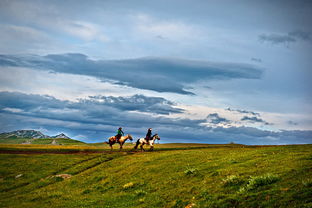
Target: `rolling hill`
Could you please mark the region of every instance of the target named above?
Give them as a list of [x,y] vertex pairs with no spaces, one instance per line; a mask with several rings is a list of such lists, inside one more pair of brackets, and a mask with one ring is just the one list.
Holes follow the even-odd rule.
[[[79,150],[89,150],[99,147],[85,146],[21,145],[0,145],[0,149],[6,149],[11,151],[0,155],[0,201],[1,207],[95,207],[120,207],[157,208],[161,207],[172,208],[199,208],[210,207],[215,208],[246,207],[311,207],[312,203],[311,195],[312,191],[311,170],[312,164],[311,145],[260,146],[216,145],[203,147],[199,149],[192,149],[192,145],[188,144],[189,149],[180,148],[180,144],[171,144],[162,148],[157,145],[154,152],[126,151],[107,151],[103,148],[98,152],[83,154]],[[47,151],[59,151],[59,154],[38,154],[38,148]],[[26,152],[19,155],[24,148]]]

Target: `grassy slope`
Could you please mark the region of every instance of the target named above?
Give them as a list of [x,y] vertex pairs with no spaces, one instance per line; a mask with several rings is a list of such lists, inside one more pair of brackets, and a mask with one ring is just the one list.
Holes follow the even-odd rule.
[[0,143],[3,144],[21,144],[29,140],[30,139],[20,138],[13,138],[15,139],[11,138],[12,139],[4,138],[0,138]]
[[[312,195],[312,145],[264,147],[242,147],[238,146],[224,147],[220,146],[200,149],[149,152],[136,154],[124,152],[117,152],[101,154],[58,155],[54,154],[26,155],[0,154],[0,203],[2,207],[140,207],[184,207],[188,204],[194,203],[198,207],[310,207],[312,203],[310,196]],[[65,179],[49,176],[64,173],[73,175],[70,179]],[[265,178],[250,178],[257,176],[265,176],[271,174]],[[18,179],[14,177],[23,173]],[[176,148],[172,144],[169,148]]]

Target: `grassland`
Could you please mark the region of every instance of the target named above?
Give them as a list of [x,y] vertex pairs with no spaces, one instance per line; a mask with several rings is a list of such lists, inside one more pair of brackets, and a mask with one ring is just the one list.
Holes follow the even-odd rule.
[[48,138],[44,139],[40,138],[41,139],[30,138],[26,138],[14,137],[8,138],[0,137],[0,144],[53,144],[54,141],[55,145],[85,145],[85,143],[77,140],[72,139],[56,138]]
[[[169,144],[156,145],[154,152],[130,152],[132,145],[127,145],[124,151],[107,151],[109,147],[98,144],[85,146],[19,145],[0,145],[1,156],[0,165],[0,207],[145,207],[278,207],[312,207],[312,145],[268,146],[218,145]],[[67,154],[50,154],[52,153],[69,153]]]

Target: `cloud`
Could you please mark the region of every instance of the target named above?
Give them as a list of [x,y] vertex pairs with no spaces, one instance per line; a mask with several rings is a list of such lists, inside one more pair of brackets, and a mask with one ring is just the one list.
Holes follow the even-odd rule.
[[306,41],[310,41],[311,39],[311,34],[308,32],[303,31],[299,30],[294,30],[296,31],[289,32],[288,35],[297,39],[300,39]]
[[220,117],[217,113],[212,113],[214,114],[209,114],[207,117],[207,121],[213,124],[226,124],[230,122],[228,119]]
[[251,58],[251,61],[258,62],[258,63],[262,63],[262,59],[258,58],[253,58],[255,57]]
[[161,35],[157,35],[156,38],[164,40],[162,39],[164,39],[166,38]]
[[145,14],[139,14],[139,15],[132,16],[136,23],[136,27],[135,27],[141,35],[144,35],[148,37],[155,37],[155,36],[160,39],[164,39],[174,41],[179,41],[183,40],[185,41],[188,39],[194,39],[194,35],[196,34],[198,36],[202,35],[199,28],[196,27],[192,24],[187,24],[184,22],[177,21],[171,20],[162,20],[156,19],[149,15]]
[[[70,136],[79,135],[79,138],[89,142],[103,141],[103,139],[115,134],[115,131],[118,126],[123,126],[126,132],[133,134],[135,138],[142,136],[146,133],[146,128],[153,127],[154,131],[160,134],[163,142],[193,142],[216,143],[227,143],[232,141],[237,143],[250,144],[278,144],[301,143],[311,143],[312,139],[312,131],[287,131],[283,130],[279,132],[267,131],[249,127],[232,127],[226,128],[222,127],[212,128],[201,124],[208,122],[206,119],[193,119],[171,118],[164,115],[146,114],[145,110],[141,111],[132,112],[134,102],[138,104],[138,108],[141,107],[139,103],[148,98],[139,96],[125,97],[109,97],[101,96],[88,100],[80,100],[74,102],[59,100],[49,96],[11,92],[0,92],[0,131],[8,131],[20,129],[46,129],[52,134],[62,131]],[[216,122],[227,122],[227,119],[222,118],[217,114],[210,114],[208,117],[212,118]],[[172,102],[153,97],[155,103],[164,103],[169,106]],[[109,100],[117,101],[116,107],[108,104]],[[130,106],[119,106],[123,102],[130,103]],[[143,110],[147,105],[143,104]]]
[[298,125],[298,123],[290,120],[286,122],[290,125]]
[[269,42],[276,45],[280,44],[284,44],[287,46],[291,43],[293,43],[299,40],[304,41],[310,41],[311,39],[311,34],[308,32],[303,31],[299,30],[294,30],[296,31],[292,31],[286,34],[262,34],[258,36],[259,40],[262,42]]
[[95,77],[103,81],[112,81],[117,84],[130,86],[136,88],[151,90],[159,92],[170,92],[182,94],[193,94],[192,92],[185,90],[185,85],[191,83],[201,80],[213,80],[244,79],[260,79],[263,71],[256,67],[245,64],[217,63],[179,59],[167,58],[156,58],[150,57],[133,59],[117,60],[92,60],[82,54],[54,54],[52,55],[40,56],[32,55],[26,56],[0,55],[0,65],[5,66],[9,66],[28,67],[36,69],[72,74],[86,75]]
[[[162,98],[154,97],[148,97],[141,95],[135,95],[131,97],[115,97],[111,96],[107,97],[103,96],[91,97],[91,99],[81,99],[76,102],[67,101],[60,100],[50,96],[19,93],[15,92],[0,92],[0,104],[1,112],[6,113],[12,113],[39,118],[53,119],[74,122],[94,124],[98,124],[116,126],[121,125],[134,126],[142,124],[158,125],[160,123],[166,125],[171,125],[176,126],[188,124],[190,126],[196,125],[205,120],[174,119],[158,116],[161,115],[167,115],[170,113],[180,113],[184,110],[178,108],[172,107],[173,103]],[[153,115],[145,115],[146,112],[155,114]]]
[[[87,136],[88,131],[102,132],[102,134],[108,135],[115,134],[115,127],[122,126],[129,131],[137,135],[141,132],[145,133],[146,129],[151,126],[156,128],[163,129],[178,131],[184,129],[194,129],[203,128],[199,125],[206,120],[174,118],[165,117],[160,115],[166,115],[170,112],[179,112],[182,110],[168,107],[173,103],[169,101],[155,97],[151,97],[151,101],[147,101],[148,97],[138,95],[124,98],[120,97],[98,97],[105,100],[104,102],[93,98],[89,100],[79,100],[76,102],[64,101],[56,99],[50,96],[46,96],[13,92],[0,92],[0,98],[1,130],[6,131],[13,128],[39,128],[63,130],[76,132]],[[156,102],[157,105],[149,108],[147,102]],[[110,104],[109,100],[116,100],[116,106]],[[127,105],[123,106],[121,101],[125,101]],[[153,114],[146,114],[146,111],[155,113]],[[135,103],[138,103],[136,108]],[[137,111],[133,112],[134,108]]]
[[59,43],[49,36],[49,34],[39,29],[27,26],[16,25],[2,24],[0,23],[1,38],[0,39],[0,52],[13,53],[17,51],[21,51],[31,53],[34,51],[41,51],[54,50],[52,49],[59,45]]
[[74,36],[76,36],[83,39],[87,41],[98,40],[105,42],[110,40],[109,39],[109,38],[104,35],[100,28],[100,26],[92,23],[79,21],[72,21],[74,22],[69,22],[65,25],[63,27],[64,30]]
[[228,111],[241,113],[244,114],[250,114],[256,116],[260,116],[260,113],[258,113],[251,111],[244,110],[236,109],[227,108],[226,110]]
[[296,40],[295,38],[288,35],[271,34],[263,34],[259,35],[259,40],[262,42],[269,42],[273,44],[285,44],[287,45],[292,42],[296,42]]
[[148,97],[143,95],[139,95],[137,94],[130,97],[124,97],[118,96],[120,97],[108,96],[89,96],[89,100],[84,99],[79,101],[84,102],[91,102],[100,103],[104,105],[120,109],[121,110],[129,111],[133,111],[148,112],[156,114],[163,114],[167,115],[171,113],[182,113],[184,110],[180,108],[174,107],[174,103],[163,98],[159,97]]
[[[159,97],[149,97],[142,95],[134,95],[130,97],[96,96],[89,96],[89,99],[80,99],[75,102],[57,99],[51,96],[19,93],[15,92],[0,92],[1,97],[0,100],[0,106],[2,111],[26,114],[28,115],[51,118],[79,121],[83,116],[85,117],[81,121],[90,119],[91,122],[99,122],[96,120],[102,116],[108,117],[113,115],[122,114],[122,112],[128,112],[132,111],[152,113],[158,115],[168,115],[171,113],[182,113],[184,109],[174,107],[174,103],[163,98]],[[79,116],[74,114],[78,112],[82,112]],[[136,115],[134,112],[132,115]]]
[[245,116],[240,120],[243,121],[247,121],[259,123],[262,123],[266,125],[270,125],[271,124],[267,122],[260,118],[255,117],[251,117]]

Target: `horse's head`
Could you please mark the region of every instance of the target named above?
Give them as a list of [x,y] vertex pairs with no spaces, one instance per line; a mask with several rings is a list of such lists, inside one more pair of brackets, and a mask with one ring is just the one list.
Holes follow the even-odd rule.
[[132,141],[133,139],[131,135],[129,134],[127,135],[129,140]]
[[159,138],[158,134],[156,134],[152,137],[155,139],[160,140],[160,136]]

